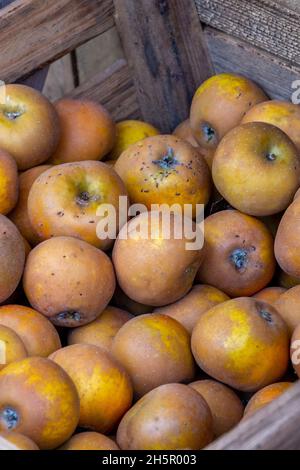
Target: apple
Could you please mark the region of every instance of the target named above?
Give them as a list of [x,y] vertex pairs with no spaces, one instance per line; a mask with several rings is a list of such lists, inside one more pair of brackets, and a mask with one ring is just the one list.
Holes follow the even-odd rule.
[[209,149],[215,149],[222,138],[225,134],[240,123],[244,115],[250,108],[258,103],[268,100],[266,94],[254,83],[250,80],[242,76],[226,73],[222,73],[211,77],[200,85],[195,94],[192,101],[190,113],[190,121],[192,132],[198,143],[201,147]]
[[219,144],[214,157],[212,169],[213,180],[217,189],[229,204],[240,211],[250,215],[259,216],[266,216],[275,214],[286,209],[293,199],[295,193],[299,186],[300,170],[300,163],[296,147],[287,135],[277,127],[269,124],[258,122],[252,122],[236,127],[225,136]]
[[60,131],[58,116],[53,105],[39,92],[27,86],[18,84],[5,85],[5,101],[0,104],[0,148],[10,153],[17,163],[19,170],[24,170],[40,164],[50,158],[56,149],[58,142]]
[[110,115],[103,106],[95,102],[83,99],[77,100],[66,98],[58,100],[55,104],[55,108],[58,114],[61,130],[61,134],[58,146],[54,154],[50,159],[50,163],[58,164],[77,161],[92,160],[100,160],[111,151],[115,142],[116,134],[115,124]]
[[[118,224],[119,204],[119,196],[126,196],[127,192],[122,181],[115,171],[103,162],[85,161],[56,165],[41,174],[34,182],[31,188],[28,199],[28,213],[31,225],[40,240],[45,240],[55,236],[72,236],[83,240],[101,249],[107,250],[112,246],[114,239],[108,232],[106,236],[99,238],[97,232],[98,222],[104,218],[107,214],[97,215],[98,210],[102,204],[111,204],[116,210],[116,220]],[[124,216],[126,222],[126,213]]]

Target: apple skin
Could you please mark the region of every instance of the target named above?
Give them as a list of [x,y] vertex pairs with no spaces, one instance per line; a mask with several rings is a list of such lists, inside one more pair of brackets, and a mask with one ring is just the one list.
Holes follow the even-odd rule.
[[0,215],[0,257],[1,261],[0,266],[0,303],[6,301],[15,291],[21,279],[23,272],[25,260],[25,249],[23,240],[21,235],[17,228],[7,217]]
[[285,210],[292,201],[299,184],[300,176],[300,161],[296,147],[286,134],[278,128],[270,124],[258,122],[252,122],[237,127],[230,131],[221,141],[214,156],[212,171],[213,180],[218,191],[231,206],[249,215],[258,216],[268,216]]
[[286,101],[270,100],[258,104],[251,108],[243,118],[242,123],[255,122],[263,122],[271,124],[279,128],[289,136],[294,143],[300,153],[300,106]]
[[47,317],[57,326],[76,327],[93,321],[106,307],[111,299],[115,288],[115,276],[111,260],[104,252],[81,240],[71,237],[55,237],[41,243],[30,252],[26,262],[23,279],[24,290],[29,301],[33,308],[37,310]]
[[51,157],[57,147],[60,133],[59,119],[54,107],[41,93],[27,86],[18,84],[5,85],[6,102],[0,105],[0,148],[9,152],[16,161],[19,170],[25,170],[43,163]]
[[199,144],[195,138],[192,131],[189,118],[188,120],[187,118],[186,120],[180,123],[174,130],[172,134],[188,142],[189,143],[199,151],[200,155],[204,157],[208,166],[211,170],[214,152],[214,151],[215,150],[202,147]]
[[194,218],[196,214],[196,204],[206,204],[210,198],[211,188],[211,175],[205,160],[195,147],[183,140],[173,135],[157,135],[145,139],[131,146],[123,152],[116,162],[114,168],[125,184],[131,202],[145,205],[149,211],[153,204],[179,204],[183,209],[185,204],[191,204]]
[[42,173],[34,182],[30,190],[28,200],[28,213],[31,224],[40,241],[46,240],[54,236],[72,236],[83,240],[103,250],[110,249],[114,242],[113,237],[99,238],[97,232],[97,225],[102,217],[97,215],[97,210],[104,204],[111,204],[115,208],[118,222],[119,204],[119,196],[127,196],[125,185],[115,171],[103,162],[91,161],[85,161],[56,165]]
[[69,439],[74,432],[78,423],[80,406],[78,394],[74,384],[66,372],[58,365],[49,359],[37,357],[29,357],[7,365],[0,373],[0,432],[12,430],[24,434],[34,441],[42,450],[55,449]]
[[61,132],[59,143],[55,152],[48,163],[55,164],[59,164],[77,161],[92,160],[100,160],[112,150],[116,137],[116,129],[115,124],[107,110],[99,104],[89,100],[64,98],[57,101],[54,105],[59,117]]
[[201,84],[194,95],[191,106],[190,115],[190,123],[193,134],[199,145],[204,148],[211,149],[215,149],[224,135],[240,123],[245,113],[253,106],[268,99],[264,92],[254,83],[245,77],[227,73],[223,73],[211,77]]
[[18,199],[19,190],[18,171],[16,163],[13,157],[7,152],[1,149],[0,150],[0,214],[6,215],[14,208],[17,203]]
[[27,206],[29,193],[32,186],[37,177],[41,175],[45,171],[52,167],[49,165],[40,165],[33,168],[27,170],[23,172],[19,175],[19,198],[14,210],[10,212],[8,216],[11,221],[15,224],[24,238],[28,241],[30,245],[35,245],[39,242],[39,238],[33,228],[31,224],[29,219]]

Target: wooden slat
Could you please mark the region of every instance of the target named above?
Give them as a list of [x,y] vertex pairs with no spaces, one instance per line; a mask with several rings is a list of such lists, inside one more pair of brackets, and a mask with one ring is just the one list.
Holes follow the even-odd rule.
[[26,75],[49,62],[65,54],[78,45],[81,44],[112,27],[114,23],[113,16],[113,5],[112,0],[15,0],[12,4],[0,10],[0,42],[1,46],[0,63],[1,80],[14,81],[22,76]]
[[199,15],[201,20],[211,26],[255,45],[283,59],[295,64],[300,65],[300,13],[299,8],[295,9],[288,8],[288,2],[282,3],[270,0],[195,0]]
[[73,91],[69,96],[75,98],[79,98],[83,97],[88,99],[92,99],[97,101],[106,107],[116,121],[127,119],[137,119],[141,117],[137,100],[134,86],[128,66],[124,59],[120,59],[103,72],[92,79],[84,83]]
[[194,0],[140,0],[136,2],[129,0],[114,0],[116,15],[116,22],[128,60],[132,70],[136,86],[138,99],[143,118],[147,121],[155,125],[163,132],[171,132],[177,124],[188,116],[191,98],[197,86],[212,73],[203,42],[202,31],[195,7]]
[[206,450],[300,450],[300,429],[299,425],[300,419],[300,381],[299,381],[280,397],[253,415],[243,421],[231,431],[208,446]]
[[276,99],[290,100],[293,90],[291,86],[294,80],[299,80],[300,76],[300,67],[293,67],[285,61],[279,59],[274,56],[231,36],[225,34],[208,27],[205,30],[205,35],[212,62],[216,73],[227,72],[238,73],[244,75],[258,83],[266,92],[271,98]]

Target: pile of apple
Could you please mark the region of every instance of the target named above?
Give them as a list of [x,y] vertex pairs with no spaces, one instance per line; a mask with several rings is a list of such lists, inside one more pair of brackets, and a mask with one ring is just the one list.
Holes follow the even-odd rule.
[[[300,353],[297,349],[300,338],[300,196],[300,107],[291,103],[270,100],[258,86],[244,77],[222,74],[210,78],[199,87],[192,101],[189,119],[178,126],[171,135],[163,135],[150,124],[140,121],[125,121],[115,124],[103,106],[88,100],[61,99],[53,105],[37,91],[22,85],[6,85],[0,113],[0,446],[22,449],[119,449],[196,450],[204,447],[283,393],[300,375]],[[203,247],[187,251],[188,237],[163,237],[160,219],[152,204],[190,205],[194,219],[198,203],[206,206]],[[117,229],[129,236],[99,238],[97,228],[102,220],[98,210],[109,204],[120,214],[120,196],[127,196],[131,204],[143,204],[147,210],[120,223]],[[141,236],[151,220],[158,234],[155,238]],[[175,225],[183,222],[176,211],[171,216]]]

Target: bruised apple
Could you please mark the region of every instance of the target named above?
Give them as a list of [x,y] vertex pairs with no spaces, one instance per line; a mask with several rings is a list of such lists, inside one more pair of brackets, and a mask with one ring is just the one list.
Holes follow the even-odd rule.
[[22,359],[28,356],[27,351],[23,342],[19,336],[11,329],[7,327],[0,324],[0,370],[4,368],[8,364]]
[[12,212],[10,212],[8,216],[12,222],[16,225],[20,232],[27,241],[32,245],[36,245],[39,241],[39,239],[32,226],[29,219],[27,206],[29,193],[32,186],[37,177],[41,175],[45,171],[52,167],[49,165],[41,165],[36,167],[29,169],[21,173],[19,177],[19,198],[16,206]]
[[124,151],[130,146],[148,137],[158,135],[160,131],[150,124],[143,121],[135,120],[124,120],[116,124],[116,138],[114,146],[112,150],[109,155],[111,161],[117,160],[122,153]]
[[215,306],[202,315],[193,331],[191,340],[193,354],[200,368],[212,377],[238,390],[245,391],[255,391],[280,379],[286,371],[289,358],[289,336],[287,326],[275,308],[269,304],[252,298],[240,297]]
[[32,357],[7,365],[0,373],[0,431],[14,431],[24,434],[34,441],[42,449],[53,449],[62,444],[71,437],[78,423],[79,415],[79,398],[75,386],[70,378],[62,368],[48,359],[36,357]]
[[106,436],[102,434],[95,432],[80,432],[82,433],[74,434],[71,439],[66,442],[59,450],[69,450],[73,451],[84,450],[119,450],[119,448],[113,440]]
[[0,268],[0,304],[6,300],[13,294],[17,287],[23,273],[25,258],[25,249],[23,240],[20,233],[16,227],[7,217],[0,215],[0,261],[1,259]]
[[216,213],[206,218],[204,222],[205,245],[204,252],[204,259],[197,273],[197,281],[212,285],[223,291],[230,296],[249,296],[260,290],[268,284],[274,275],[275,267],[275,260],[273,250],[273,239],[270,233],[263,223],[255,218],[234,210],[224,210]]
[[159,307],[154,310],[154,313],[160,313],[172,317],[184,326],[190,334],[191,333],[201,315],[206,311],[215,305],[230,299],[227,295],[218,289],[208,285],[195,285],[186,296],[174,303],[163,307]]
[[131,146],[121,154],[114,167],[126,186],[131,202],[145,205],[149,211],[153,204],[178,204],[182,209],[185,203],[192,206],[193,218],[196,214],[196,204],[206,204],[210,198],[211,186],[210,171],[204,159],[194,147],[187,142],[172,135],[159,135],[145,139]]
[[113,340],[116,334],[123,325],[128,321],[133,318],[133,315],[123,310],[109,305],[95,320],[88,324],[71,330],[68,336],[68,344],[73,344],[82,343],[91,344],[100,347],[108,352],[112,351],[111,350]]
[[259,216],[265,216],[275,214],[286,209],[293,199],[295,193],[299,186],[300,170],[300,161],[296,147],[287,135],[277,127],[269,124],[258,122],[253,122],[238,126],[229,132],[219,144],[213,159],[212,174],[215,185],[222,196],[235,208],[250,215]]
[[222,138],[233,128],[239,125],[245,113],[256,104],[267,100],[265,93],[255,84],[247,78],[233,74],[223,73],[211,77],[201,84],[194,95],[190,112],[190,122],[193,134],[200,146],[209,149],[215,149]]
[[[54,166],[39,176],[34,182],[31,188],[28,199],[28,213],[31,224],[41,241],[51,237],[68,236],[79,238],[101,249],[107,249],[112,246],[116,233],[111,238],[109,233],[105,232],[101,238],[98,232],[99,223],[103,220],[106,227],[106,205],[111,204],[115,210],[115,216],[113,221],[117,223],[116,229],[118,230],[119,220],[119,196],[127,196],[124,184],[112,168],[108,167],[105,163],[93,161],[85,161]],[[124,207],[127,211],[127,199]],[[101,207],[105,208],[100,214]],[[126,214],[123,214],[126,222]]]
[[55,328],[49,320],[40,313],[29,307],[18,305],[6,305],[0,307],[0,324],[10,328],[19,336],[24,344],[29,356],[35,356],[46,357],[57,349],[61,348],[61,344],[59,336]]
[[115,125],[110,115],[105,108],[98,103],[88,100],[80,99],[76,100],[67,98],[62,98],[55,103],[55,108],[58,115],[61,129],[61,133],[59,142],[55,152],[51,157],[50,163],[55,164],[87,160],[101,160],[105,155],[109,153],[113,146],[115,141],[116,132]]
[[60,349],[51,355],[50,359],[61,366],[72,379],[77,389],[80,399],[80,411],[79,426],[103,433],[109,433],[119,421],[127,410],[130,408],[132,400],[132,387],[130,379],[126,371],[112,356],[102,349],[93,345],[85,344],[76,344]]
[[200,450],[213,440],[213,424],[211,412],[205,400],[194,390],[186,385],[173,383],[159,386],[142,397],[125,415],[120,423],[117,433],[117,442],[122,450]]
[[287,101],[271,100],[258,104],[251,108],[243,118],[242,123],[253,122],[263,122],[271,124],[279,128],[288,135],[300,152],[300,107],[297,105]]
[[18,176],[18,171],[16,163],[12,156],[7,152],[1,149],[0,150],[0,214],[5,215],[13,209],[16,204],[18,200],[19,187]]
[[[203,258],[203,250],[196,244],[187,250],[187,246],[191,240],[188,240],[184,230],[184,224],[193,221],[184,219],[177,213],[166,213],[167,220],[170,224],[170,233],[166,233],[162,224],[162,213],[158,211],[142,213],[123,226],[115,243],[113,251],[113,261],[119,285],[126,294],[132,299],[143,304],[155,306],[161,306],[174,302],[184,296],[191,288],[196,274]],[[191,225],[195,230],[195,235],[197,239],[200,230]],[[175,236],[181,230],[181,236]]]
[[40,164],[49,159],[54,152],[57,146],[60,133],[60,129],[58,117],[54,107],[41,93],[27,86],[18,84],[10,84],[5,86],[4,92],[5,96],[4,101],[0,103],[0,148],[10,153],[17,163],[19,170],[24,170]]
[[71,327],[79,326],[90,322],[95,319],[108,304],[113,294],[115,286],[115,277],[112,263],[106,254],[85,242],[71,237],[55,237],[40,244],[31,251],[27,259],[23,279],[24,290],[32,307],[48,317],[55,325]]
[[112,353],[117,360],[123,365],[130,375],[133,383],[134,392],[136,396],[141,396],[158,386],[167,383],[188,381],[193,379],[195,372],[195,366],[190,347],[190,336],[183,326],[175,320],[167,316],[153,313],[139,316],[129,321],[123,325],[114,338],[112,345]]

